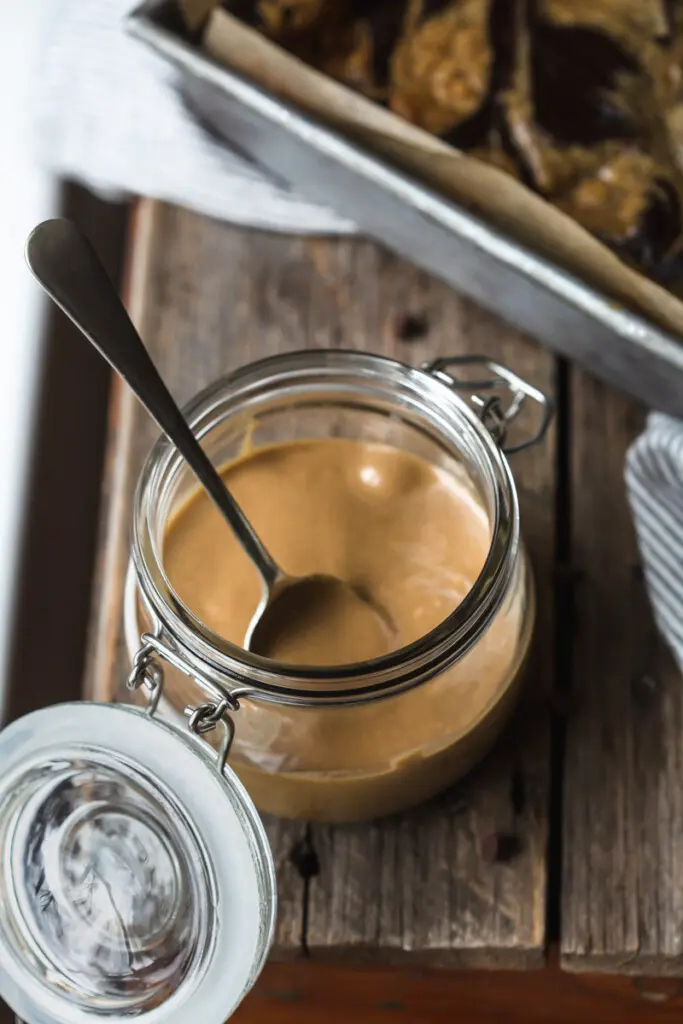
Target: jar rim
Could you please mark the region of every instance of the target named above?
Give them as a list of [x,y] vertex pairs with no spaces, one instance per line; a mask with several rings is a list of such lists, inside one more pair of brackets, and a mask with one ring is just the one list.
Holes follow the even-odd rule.
[[[9,726],[2,734],[3,781],[0,787],[0,803],[5,802],[3,850],[12,852],[3,865],[3,900],[0,927],[0,991],[22,1018],[61,1021],[124,1021],[140,1015],[146,1020],[188,1021],[188,1007],[215,1022],[232,1013],[264,966],[273,938],[277,906],[275,867],[266,831],[251,798],[232,768],[217,765],[210,747],[196,742],[185,728],[126,704],[99,704],[81,701],[39,709]],[[201,946],[160,1003],[140,1005],[151,993],[140,992],[126,1004],[124,989],[95,997],[81,983],[85,975],[58,956],[75,952],[68,943],[69,925],[78,928],[82,889],[64,887],[65,858],[73,857],[88,810],[125,818],[133,828],[148,824],[167,849],[171,872],[178,869],[180,850],[193,850],[196,860],[190,866],[200,882],[193,898],[205,908],[204,922],[198,927]],[[35,875],[27,876],[21,849],[34,857],[43,849],[50,868],[40,873],[40,890],[65,911],[57,916],[67,930],[66,937],[49,932],[35,933],[46,909],[31,923],[25,898],[36,896]],[[213,912],[233,905],[237,887],[256,912],[246,927],[244,915]],[[147,943],[134,948],[143,956],[161,955],[159,932],[150,931]],[[94,846],[82,856],[95,857],[99,846],[111,851],[111,836],[107,828],[91,836]],[[117,889],[96,872],[116,919]],[[138,852],[147,851],[143,864],[154,870],[154,850],[138,831]],[[62,828],[57,843],[35,824],[42,805],[43,825]],[[60,817],[49,812],[59,791],[66,793]],[[80,793],[64,783],[80,773],[84,785]],[[93,789],[101,769],[107,771],[105,792]],[[79,937],[97,943],[97,936],[85,926]],[[109,879],[125,887],[130,874],[117,877]],[[138,804],[125,804],[125,795],[138,795]],[[188,913],[186,902],[180,900],[175,912]],[[70,856],[62,841],[71,833]],[[115,931],[111,951],[116,951]],[[148,873],[146,883],[155,886]]]
[[183,412],[200,440],[263,394],[274,394],[288,386],[303,389],[320,384],[320,378],[340,387],[345,379],[389,387],[389,394],[420,396],[422,406],[438,412],[440,437],[460,452],[464,435],[482,457],[492,485],[493,505],[491,542],[484,566],[465,598],[446,619],[420,638],[395,651],[369,661],[340,666],[309,667],[281,664],[247,651],[215,633],[192,613],[174,592],[164,570],[155,541],[152,519],[156,497],[165,478],[183,462],[181,457],[164,435],[158,439],[145,460],[134,495],[132,559],[143,600],[155,623],[181,649],[192,675],[207,678],[224,693],[232,692],[225,680],[261,699],[293,704],[352,703],[391,694],[419,685],[462,657],[484,632],[507,592],[519,546],[519,511],[516,487],[506,458],[472,408],[438,376],[384,356],[357,351],[322,349],[285,353],[250,363],[210,384],[185,405]]

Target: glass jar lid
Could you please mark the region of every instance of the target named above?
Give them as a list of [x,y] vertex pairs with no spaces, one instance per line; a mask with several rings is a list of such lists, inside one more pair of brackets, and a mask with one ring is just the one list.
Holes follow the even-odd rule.
[[78,703],[46,708],[22,718],[0,733],[0,995],[27,1024],[74,1024],[135,1018],[161,1024],[222,1024],[250,988],[263,965],[271,939],[275,909],[274,867],[269,845],[256,810],[231,769],[218,770],[214,750],[179,727],[131,706]]

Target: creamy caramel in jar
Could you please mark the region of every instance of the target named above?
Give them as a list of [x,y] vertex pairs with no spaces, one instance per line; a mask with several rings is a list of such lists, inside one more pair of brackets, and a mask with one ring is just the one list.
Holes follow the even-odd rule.
[[[326,609],[321,624],[297,632],[277,654],[279,660],[302,665],[349,664],[403,647],[437,627],[465,597],[482,570],[490,547],[491,526],[476,489],[464,471],[457,476],[411,453],[378,443],[336,438],[288,442],[259,449],[225,466],[221,474],[277,562],[290,574],[327,573],[346,581],[388,613],[391,630],[369,630],[344,607]],[[238,714],[231,761],[260,809],[285,816],[337,820],[356,820],[395,811],[429,797],[469,769],[494,739],[516,690],[513,684],[527,649],[533,616],[528,614],[526,566],[521,563],[516,584],[481,640],[450,669],[421,686],[387,699],[345,707],[294,707],[245,700]],[[260,595],[260,581],[255,569],[204,492],[195,492],[175,514],[166,533],[163,562],[168,579],[183,603],[211,630],[240,646]],[[190,684],[172,679],[168,692],[183,700]]]

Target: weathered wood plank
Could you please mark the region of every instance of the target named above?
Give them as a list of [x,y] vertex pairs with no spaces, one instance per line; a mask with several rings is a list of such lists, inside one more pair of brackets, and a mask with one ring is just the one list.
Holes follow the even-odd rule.
[[[220,227],[186,213],[145,200],[137,210],[126,293],[131,311],[151,354],[175,397],[183,402],[216,377],[248,359],[241,342],[251,346],[250,326],[258,336],[258,326],[249,322],[249,306],[244,300],[252,286],[251,273],[262,269],[251,265],[239,243],[244,236],[228,230],[223,238]],[[110,416],[110,438],[105,467],[103,508],[93,612],[84,690],[94,700],[128,699],[124,687],[129,662],[122,631],[123,590],[129,554],[129,530],[133,491],[140,466],[159,432],[131,394],[116,381]],[[280,910],[273,953],[282,960],[300,954],[302,947],[305,883],[289,857],[300,841],[305,825],[269,819],[265,824],[275,856]],[[203,228],[209,229],[204,243]]]
[[683,975],[683,688],[681,678],[657,636],[647,602],[623,480],[625,450],[643,424],[644,412],[630,401],[576,371],[572,374],[571,429],[572,435],[570,552],[574,578],[574,631],[571,673],[574,691],[574,713],[568,722],[565,761],[562,927],[562,960],[569,969]]
[[[521,966],[542,962],[544,941],[549,773],[547,704],[539,697],[551,684],[553,502],[554,488],[553,437],[544,446],[515,458],[528,538],[539,582],[539,641],[531,672],[535,693],[494,755],[456,792],[409,816],[369,826],[325,828],[271,821],[268,826],[278,865],[281,910],[275,957],[297,955],[304,939],[314,955],[391,958],[403,956],[437,962]],[[244,362],[280,351],[310,346],[337,346],[378,351],[415,363],[438,354],[483,351],[514,364],[515,369],[545,388],[553,388],[553,358],[439,284],[366,241],[293,239],[245,232],[175,209],[143,201],[136,228],[129,295],[142,334],[175,395],[183,401],[215,377]],[[127,660],[122,646],[120,612],[128,546],[128,513],[135,476],[156,431],[128,396],[117,389],[105,488],[109,498],[104,522],[90,657],[91,691],[102,699],[113,699],[125,674]],[[485,834],[515,828],[523,851],[509,864],[485,864],[478,849]],[[408,343],[397,338],[397,322],[407,311],[425,317],[425,335]]]
[[[314,956],[420,960],[437,964],[529,966],[542,960],[545,936],[548,799],[548,721],[537,703],[535,715],[523,709],[506,738],[485,764],[451,794],[411,814],[367,825],[336,827],[313,825],[312,839],[320,864],[320,873],[311,883],[306,945]],[[313,244],[316,269],[334,284],[317,313],[320,323],[333,324],[343,346],[368,346],[395,358],[416,361],[446,354],[484,353],[509,365],[551,394],[554,388],[554,359],[534,344],[453,293],[451,289],[371,246]],[[535,568],[539,595],[539,615],[535,658],[530,670],[536,703],[552,686],[552,568],[554,541],[554,433],[544,445],[514,457],[513,466],[519,487],[524,527]],[[496,831],[515,831],[522,839],[522,854],[509,866],[486,864],[479,853],[483,837]],[[427,335],[409,348],[397,340],[391,328],[407,310],[418,311],[430,326]],[[522,789],[522,806],[514,808]]]

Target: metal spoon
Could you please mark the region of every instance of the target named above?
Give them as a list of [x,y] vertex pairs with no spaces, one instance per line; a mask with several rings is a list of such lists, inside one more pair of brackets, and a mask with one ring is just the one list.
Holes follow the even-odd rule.
[[[346,598],[350,592],[360,601],[368,602],[347,583],[329,575],[289,576],[275,562],[200,445],[157,371],[104,268],[90,243],[72,222],[65,219],[53,219],[38,225],[29,236],[26,247],[26,258],[31,271],[46,291],[133,390],[142,404],[183,457],[223,516],[260,575],[262,583],[261,599],[248,627],[244,642],[245,649],[268,656],[272,636],[280,635],[287,622],[289,606],[296,609],[316,606],[339,597],[341,587]],[[385,617],[379,612],[380,625],[386,633]]]

